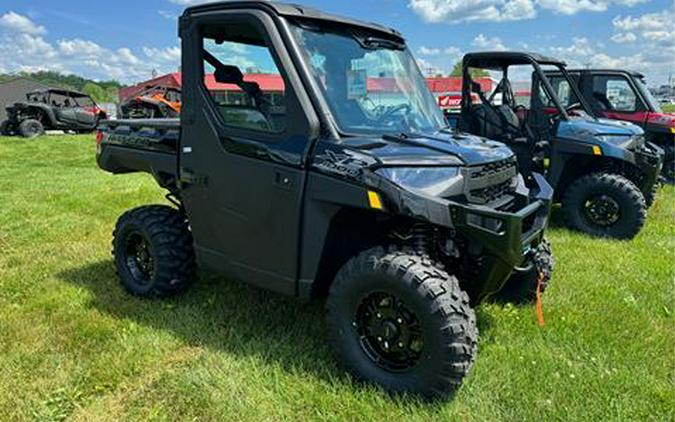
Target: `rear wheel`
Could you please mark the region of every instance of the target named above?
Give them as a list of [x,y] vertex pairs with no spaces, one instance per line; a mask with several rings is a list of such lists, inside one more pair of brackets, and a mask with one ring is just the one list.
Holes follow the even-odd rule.
[[175,209],[161,204],[136,208],[123,214],[118,221],[113,236],[113,254],[117,273],[123,286],[132,294],[144,297],[160,297],[172,295],[181,292],[192,283],[195,273],[195,259],[191,235],[185,217]]
[[0,135],[5,136],[12,136],[13,132],[11,128],[11,122],[8,120],[4,120],[0,125]]
[[517,304],[525,304],[535,302],[537,295],[537,286],[543,294],[550,282],[555,263],[555,261],[549,241],[544,238],[537,247],[531,252],[522,268],[517,268],[501,289],[494,297],[501,302],[509,302]]
[[408,392],[431,398],[448,395],[458,388],[471,366],[477,351],[477,331],[475,314],[469,305],[468,295],[460,289],[458,280],[435,266],[427,259],[411,251],[377,248],[364,252],[348,261],[338,273],[332,286],[327,301],[327,322],[331,343],[340,362],[360,380],[377,384],[394,393]]
[[621,239],[631,239],[641,230],[646,217],[646,205],[644,196],[634,183],[621,175],[613,174],[592,173],[581,177],[572,183],[565,192],[562,202],[562,211],[568,225],[577,230],[597,236]]
[[44,134],[44,128],[41,122],[35,119],[26,119],[20,123],[19,128],[19,132],[24,138],[32,139],[41,135]]

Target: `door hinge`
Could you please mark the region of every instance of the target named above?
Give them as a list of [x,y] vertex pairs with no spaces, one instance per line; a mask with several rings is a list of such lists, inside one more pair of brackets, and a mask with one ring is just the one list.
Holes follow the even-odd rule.
[[186,184],[190,185],[205,186],[208,184],[208,178],[209,177],[195,174],[192,170],[185,168],[180,168],[180,179],[181,184],[185,185]]

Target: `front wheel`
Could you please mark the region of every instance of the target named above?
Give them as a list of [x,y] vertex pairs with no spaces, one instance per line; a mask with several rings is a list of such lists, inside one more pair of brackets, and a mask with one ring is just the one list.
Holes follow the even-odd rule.
[[662,170],[661,175],[666,183],[671,184],[675,184],[675,160],[671,159],[667,159],[669,160],[664,161]]
[[186,219],[178,210],[164,205],[153,205],[140,207],[127,212],[120,217],[113,233],[113,255],[118,276],[123,287],[133,295],[144,297],[161,297],[168,296],[181,292],[192,283],[195,273],[195,257],[192,238]]
[[35,119],[26,119],[20,123],[19,128],[19,133],[25,138],[31,139],[35,138],[44,134],[44,127],[40,121]]
[[364,252],[348,261],[338,273],[331,287],[327,303],[327,321],[330,341],[339,360],[358,379],[376,384],[393,393],[414,393],[430,398],[447,396],[458,388],[471,366],[477,351],[477,331],[475,314],[469,303],[468,295],[460,289],[458,280],[435,266],[428,259],[406,250],[376,248]]
[[644,224],[646,216],[646,204],[644,196],[635,184],[625,177],[615,174],[593,173],[581,177],[572,183],[564,193],[562,201],[562,211],[566,222],[570,227],[595,236],[622,239],[631,239],[638,233]]
[[12,126],[10,121],[8,120],[4,120],[0,125],[0,135],[5,136],[12,136],[13,134]]
[[544,292],[550,283],[555,263],[555,261],[550,244],[547,239],[542,239],[538,246],[531,251],[527,258],[523,267],[515,269],[513,273],[495,297],[499,302],[509,302],[517,304],[526,304],[534,302],[537,297],[537,291],[538,287],[541,294]]

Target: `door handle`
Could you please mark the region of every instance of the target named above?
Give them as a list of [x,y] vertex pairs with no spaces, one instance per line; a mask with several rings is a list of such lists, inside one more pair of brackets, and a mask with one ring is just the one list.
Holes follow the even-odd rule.
[[291,190],[293,187],[293,180],[290,174],[284,172],[276,171],[274,177],[274,185],[280,188],[287,190]]
[[208,183],[208,176],[202,176],[195,174],[192,170],[185,168],[180,168],[180,180],[181,184],[186,185],[190,184],[200,186],[206,186]]

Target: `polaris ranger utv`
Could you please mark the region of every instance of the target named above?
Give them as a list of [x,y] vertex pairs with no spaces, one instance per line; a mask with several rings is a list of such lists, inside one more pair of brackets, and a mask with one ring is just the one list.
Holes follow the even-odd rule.
[[[555,191],[554,200],[560,203],[566,223],[574,229],[597,236],[627,239],[634,237],[644,224],[647,208],[653,200],[657,179],[662,163],[662,149],[646,141],[642,129],[630,123],[595,118],[566,71],[564,62],[532,53],[514,52],[481,52],[466,54],[463,60],[463,91],[461,111],[457,125],[459,130],[505,142],[516,152],[521,170],[526,175],[533,171],[544,174]],[[501,79],[491,94],[482,92],[479,84],[472,80],[470,72],[472,68],[501,73]],[[544,72],[553,68],[569,83],[556,92]],[[472,92],[478,95],[478,101],[473,101]],[[561,100],[572,96],[575,101]]]
[[[514,153],[502,143],[446,131],[443,117],[400,33],[389,28],[325,14],[305,7],[262,1],[212,3],[188,8],[180,19],[183,77],[181,119],[123,120],[102,122],[97,138],[97,160],[101,168],[113,173],[150,172],[176,207],[148,205],[126,212],[118,221],[113,236],[114,262],[122,284],[130,293],[148,298],[181,292],[194,280],[196,264],[261,287],[302,298],[327,296],[327,322],[331,344],[340,361],[360,379],[378,384],[393,392],[413,392],[429,397],[443,396],[457,388],[475,360],[478,334],[473,306],[501,291],[517,299],[528,300],[549,281],[553,257],[543,236],[553,193],[543,176],[533,175],[527,183],[518,173]],[[206,76],[215,78],[219,88],[209,92],[204,82]],[[256,70],[243,75],[240,65]]]
[[[664,150],[664,162],[661,174],[669,183],[675,183],[675,114],[664,113],[658,102],[649,91],[644,80],[644,76],[640,73],[616,69],[568,69],[568,73],[589,105],[595,116],[615,120],[621,120],[628,121],[642,127],[645,132],[646,140],[655,144]],[[563,76],[557,72],[547,73],[555,91],[561,83],[564,87],[567,82]],[[568,100],[574,100],[571,96]]]
[[56,130],[73,131],[77,133],[89,133],[94,132],[99,121],[108,118],[106,114],[94,101],[89,95],[75,91],[60,89],[49,89],[30,92],[26,95],[26,101],[17,102],[7,108],[8,119],[0,123],[0,134],[9,136],[18,134],[27,138],[34,138],[43,134],[45,130]]

